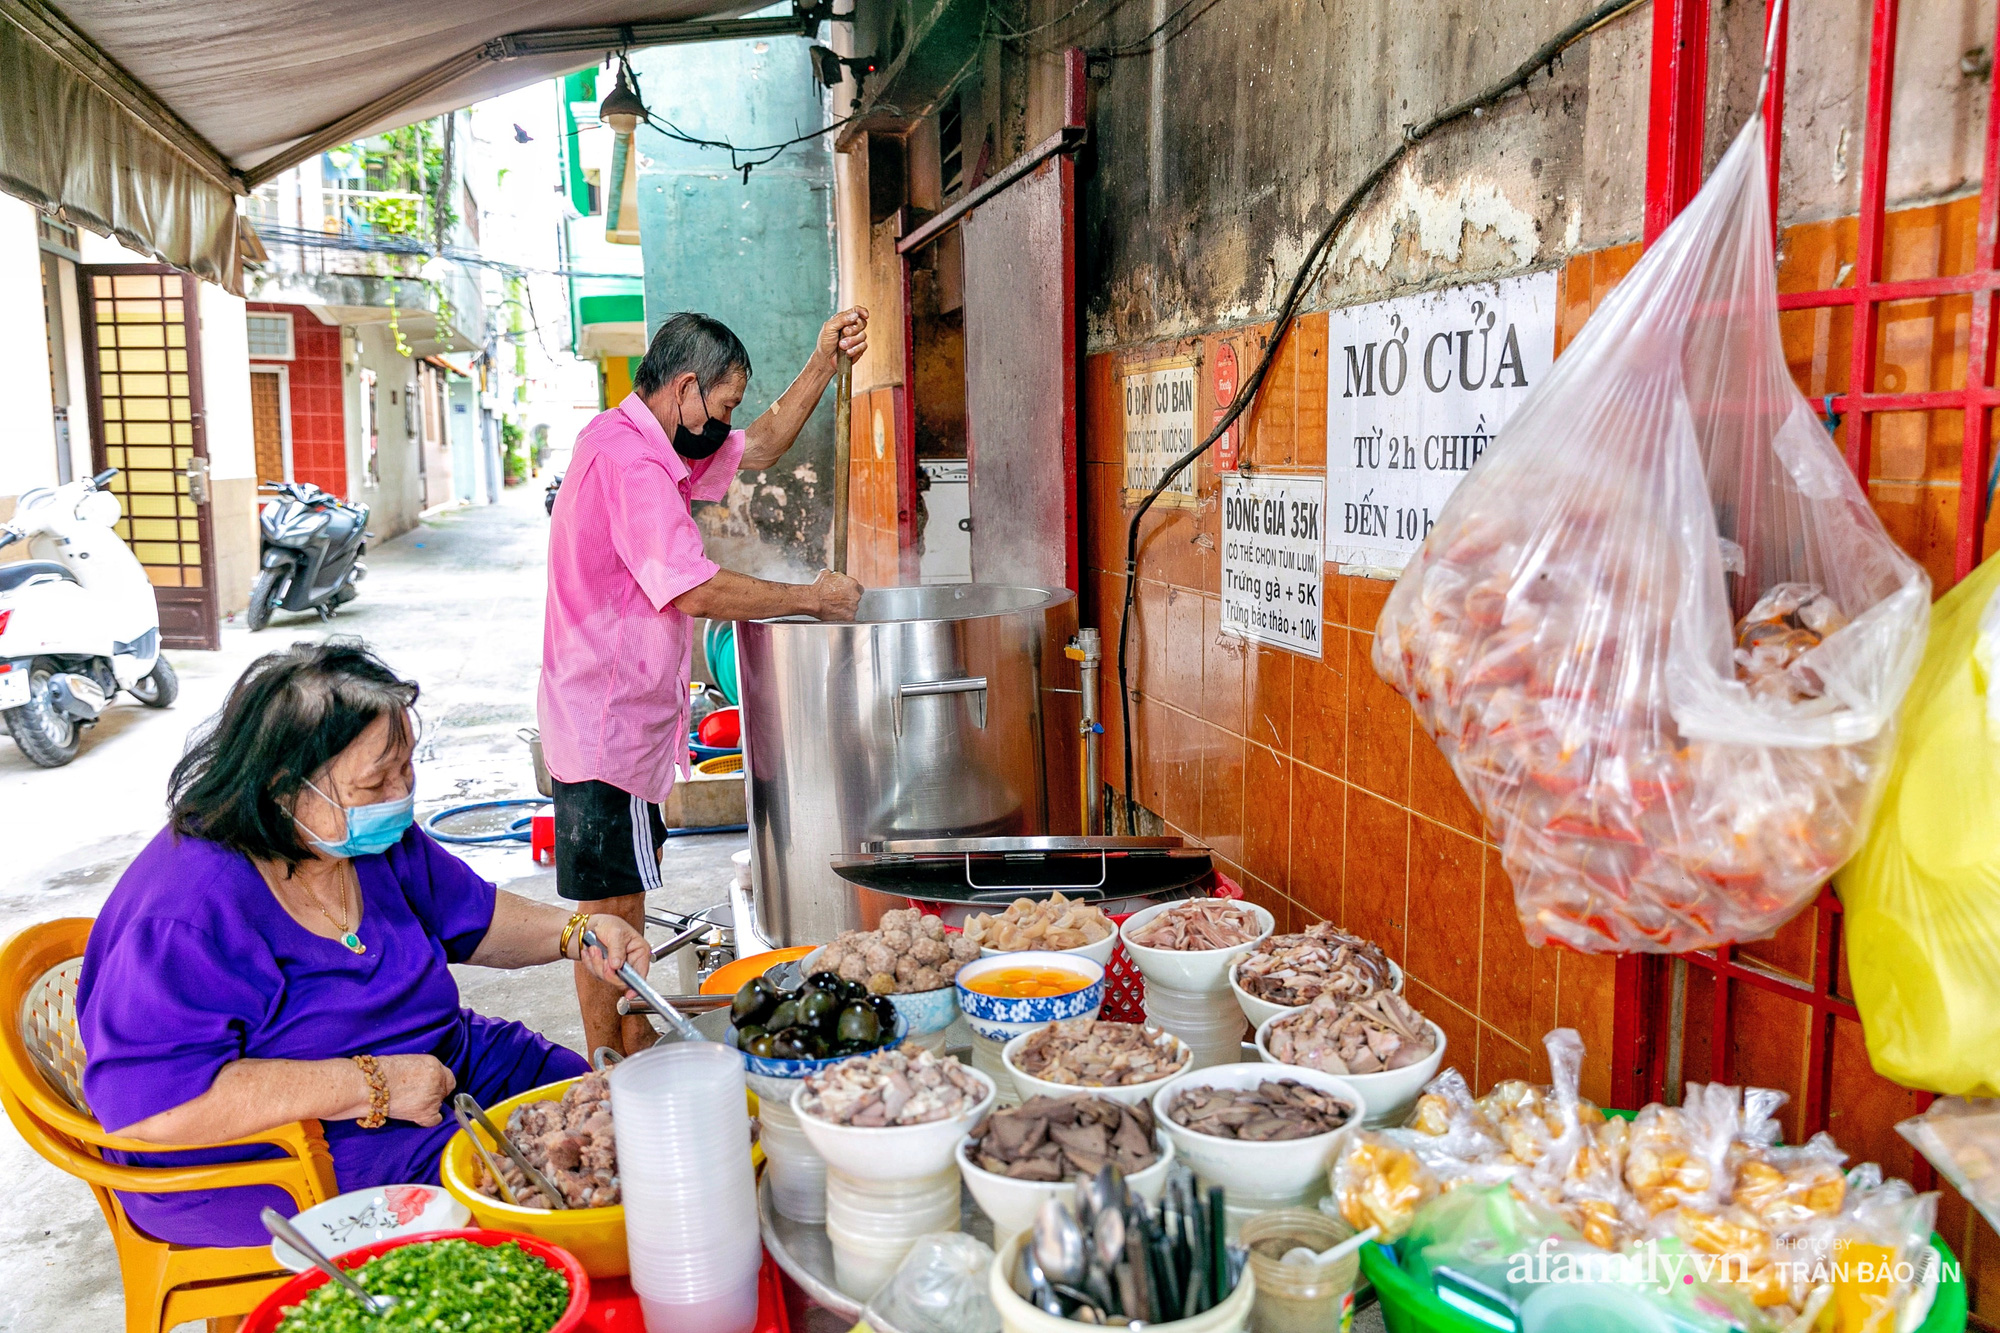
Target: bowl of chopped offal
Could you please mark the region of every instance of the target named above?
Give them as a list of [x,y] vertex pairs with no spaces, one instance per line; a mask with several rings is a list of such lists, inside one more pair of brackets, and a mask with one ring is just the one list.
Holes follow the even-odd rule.
[[1329,993],[1341,999],[1361,999],[1385,989],[1401,994],[1404,974],[1377,944],[1321,921],[1300,932],[1271,935],[1234,960],[1228,973],[1231,989],[1253,1029],[1278,1014],[1296,1010]]
[[927,1049],[908,1045],[855,1057],[808,1077],[794,1095],[791,1106],[811,1147],[833,1168],[857,1178],[876,1181],[918,1180],[941,1173],[952,1166],[957,1142],[990,1111],[996,1099],[996,1087],[987,1075]]
[[1185,1073],[1163,1086],[1153,1099],[1156,1120],[1174,1142],[1177,1155],[1206,1182],[1223,1187],[1232,1205],[1277,1207],[1308,1201],[1326,1188],[1327,1172],[1367,1112],[1364,1098],[1348,1081],[1312,1069],[1281,1067],[1261,1063],[1217,1066]]
[[1312,1069],[1346,1079],[1366,1100],[1365,1128],[1400,1125],[1412,1109],[1424,1086],[1438,1073],[1448,1044],[1443,1030],[1394,992],[1379,992],[1362,1000],[1342,1000],[1326,994],[1303,1008],[1283,1012],[1265,1021],[1257,1030],[1255,1043],[1262,1060],[1276,1066]]
[[1261,906],[1236,900],[1208,898],[1156,905],[1129,916],[1119,930],[1127,954],[1148,982],[1176,990],[1205,994],[1225,990],[1230,964],[1274,932],[1275,918]]
[[1127,1104],[1149,1103],[1155,1091],[1187,1068],[1193,1052],[1183,1040],[1158,1027],[1089,1018],[1052,1023],[1013,1038],[1002,1050],[1003,1063],[1023,1098],[1038,1096],[1063,1097],[1080,1091]]

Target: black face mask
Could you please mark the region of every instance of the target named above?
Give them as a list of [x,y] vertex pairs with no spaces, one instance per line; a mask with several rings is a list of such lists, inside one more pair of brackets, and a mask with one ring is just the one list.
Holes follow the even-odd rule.
[[[713,456],[726,442],[732,429],[727,422],[710,415],[698,433],[688,429],[684,422],[677,426],[672,442],[674,449],[685,458],[697,461]],[[708,411],[704,392],[702,396],[704,411]]]

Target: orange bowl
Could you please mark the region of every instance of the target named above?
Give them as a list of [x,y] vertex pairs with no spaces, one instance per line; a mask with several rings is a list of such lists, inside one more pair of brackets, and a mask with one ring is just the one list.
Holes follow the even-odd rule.
[[774,950],[739,959],[718,969],[701,984],[700,993],[706,995],[732,995],[750,980],[785,962],[803,958],[820,946],[806,945]]
[[[513,1242],[564,1274],[570,1289],[569,1305],[548,1333],[570,1333],[580,1327],[590,1301],[589,1279],[579,1261],[565,1249],[532,1236],[491,1230],[467,1229],[429,1232],[382,1241],[341,1254],[332,1260],[342,1270],[351,1270],[388,1251],[420,1243],[457,1239],[488,1247]],[[287,1281],[263,1300],[248,1316],[239,1333],[276,1333],[284,1318],[286,1308],[298,1305],[308,1293],[330,1280],[316,1268],[310,1268]]]

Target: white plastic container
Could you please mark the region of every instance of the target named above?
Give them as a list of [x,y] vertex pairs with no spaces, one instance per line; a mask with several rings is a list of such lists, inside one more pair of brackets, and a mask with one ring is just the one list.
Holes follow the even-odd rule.
[[824,1223],[826,1212],[825,1194],[826,1164],[807,1140],[788,1104],[764,1103],[760,1107],[761,1140],[766,1156],[766,1174],[771,1184],[773,1205],[782,1216],[806,1224]]
[[[1033,1306],[1014,1291],[1009,1278],[1017,1261],[1018,1249],[1028,1237],[1024,1232],[999,1249],[989,1275],[989,1294],[1000,1315],[1003,1333],[1073,1333],[1090,1326],[1049,1315]],[[1242,1333],[1247,1327],[1255,1296],[1255,1280],[1248,1265],[1236,1287],[1222,1303],[1191,1318],[1146,1326],[1148,1333]]]
[[[1447,1040],[1444,1031],[1433,1021],[1427,1020],[1435,1045],[1433,1051],[1424,1059],[1398,1070],[1368,1074],[1349,1074],[1340,1076],[1363,1097],[1368,1109],[1362,1125],[1367,1128],[1398,1126],[1409,1116],[1424,1087],[1437,1073],[1446,1051]],[[1293,1011],[1286,1011],[1267,1020],[1256,1032],[1255,1043],[1261,1060],[1287,1070],[1311,1068],[1284,1064],[1272,1055],[1267,1044],[1268,1034]]]
[[1193,1068],[1205,1068],[1242,1061],[1242,1042],[1249,1031],[1242,1011],[1229,990],[1201,993],[1148,984],[1145,997],[1147,1021],[1172,1033],[1187,1043],[1194,1053]]
[[761,1255],[748,1136],[740,1132],[746,1085],[740,1055],[717,1043],[677,1043],[653,1048],[614,1066],[610,1083],[632,1282],[651,1330],[679,1333],[749,1333],[755,1326],[757,1278]]
[[[958,1145],[957,1163],[967,1189],[993,1224],[995,1245],[1002,1245],[1015,1234],[1029,1228],[1044,1199],[1055,1196],[1075,1208],[1075,1181],[1046,1182],[1019,1180],[987,1171],[970,1159],[969,1139]],[[1132,1191],[1154,1205],[1159,1203],[1174,1156],[1172,1140],[1156,1132],[1157,1161],[1153,1165],[1123,1178]]]
[[954,1165],[932,1177],[918,1180],[884,1181],[853,1177],[832,1169],[827,1176],[825,1233],[834,1253],[836,1285],[847,1294],[864,1302],[893,1274],[919,1236],[958,1229],[961,1215],[959,1170]]
[[1161,903],[1132,914],[1120,927],[1120,935],[1127,955],[1143,975],[1149,993],[1156,984],[1187,992],[1230,994],[1226,975],[1233,961],[1273,933],[1276,919],[1267,910],[1248,902],[1235,904],[1253,914],[1261,923],[1261,932],[1255,939],[1227,948],[1203,950],[1173,950],[1146,947],[1132,943],[1132,934],[1143,929],[1149,922],[1181,903]]
[[1023,1100],[1036,1096],[1062,1097],[1085,1093],[1130,1105],[1150,1102],[1152,1094],[1172,1078],[1192,1067],[1188,1062],[1192,1054],[1186,1042],[1177,1036],[1162,1029],[1161,1036],[1180,1061],[1172,1072],[1157,1079],[1135,1084],[1104,1086],[1086,1086],[1060,1083],[1036,1078],[1022,1072],[1014,1062],[1022,1046],[1035,1034],[1025,1033],[1008,1042],[1001,1053],[1006,1072]]
[[952,1168],[955,1147],[964,1134],[991,1110],[997,1095],[992,1079],[974,1068],[969,1075],[984,1087],[984,1096],[957,1116],[917,1125],[873,1127],[838,1125],[810,1114],[803,1108],[804,1086],[793,1096],[792,1107],[810,1144],[831,1168],[857,1178],[887,1181],[922,1179]]
[[[1260,1062],[1197,1070],[1177,1077],[1155,1094],[1153,1106],[1159,1126],[1173,1139],[1178,1156],[1208,1185],[1223,1187],[1228,1205],[1260,1211],[1287,1206],[1310,1206],[1328,1190],[1328,1170],[1366,1114],[1366,1100],[1347,1081],[1311,1069],[1269,1066]],[[1334,1131],[1306,1138],[1259,1142],[1233,1140],[1191,1130],[1172,1121],[1167,1112],[1182,1090],[1191,1087],[1251,1088],[1273,1078],[1288,1078],[1331,1094],[1351,1107],[1348,1121]]]
[[1004,1049],[1012,1045],[982,1035],[975,1031],[971,1035],[971,1063],[973,1068],[985,1074],[994,1082],[996,1090],[995,1109],[1005,1109],[1017,1106],[1032,1092],[1024,1094],[1016,1082],[1014,1074],[1004,1061]]

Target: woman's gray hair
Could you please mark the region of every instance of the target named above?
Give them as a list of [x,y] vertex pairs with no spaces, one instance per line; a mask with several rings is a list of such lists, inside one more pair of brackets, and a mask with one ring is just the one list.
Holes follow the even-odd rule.
[[646,399],[677,377],[692,372],[703,395],[730,376],[739,373],[747,380],[752,371],[746,347],[726,325],[708,315],[683,311],[668,318],[654,334],[647,352],[634,375],[634,391]]

